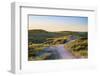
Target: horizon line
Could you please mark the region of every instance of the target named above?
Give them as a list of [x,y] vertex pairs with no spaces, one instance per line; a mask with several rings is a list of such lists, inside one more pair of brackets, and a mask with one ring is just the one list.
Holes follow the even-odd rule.
[[64,31],[68,32],[66,31],[71,32],[88,32],[88,30],[86,31],[78,31],[72,30],[68,30],[56,31],[50,31],[42,29],[27,29],[30,30],[43,30],[49,32],[64,32]]

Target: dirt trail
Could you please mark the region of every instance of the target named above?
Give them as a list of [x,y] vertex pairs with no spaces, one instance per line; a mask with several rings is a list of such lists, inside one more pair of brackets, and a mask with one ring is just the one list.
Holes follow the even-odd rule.
[[75,58],[68,50],[64,48],[64,45],[58,45],[60,46],[56,46],[56,48],[60,56],[60,58],[65,59],[71,59]]
[[64,45],[57,45],[59,46],[49,47],[48,50],[55,51],[56,49],[56,52],[60,59],[74,59],[76,57],[72,55],[71,52],[69,52],[66,48],[65,50]]

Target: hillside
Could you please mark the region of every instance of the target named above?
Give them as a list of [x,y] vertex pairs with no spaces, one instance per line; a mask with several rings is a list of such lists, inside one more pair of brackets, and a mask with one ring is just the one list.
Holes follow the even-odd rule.
[[74,32],[66,31],[54,32],[50,32],[43,30],[40,29],[36,30],[28,30],[28,41],[30,42],[37,43],[41,43],[45,42],[48,38],[58,38],[61,37],[59,38],[66,36],[66,37],[72,35],[76,37],[87,37],[87,32]]

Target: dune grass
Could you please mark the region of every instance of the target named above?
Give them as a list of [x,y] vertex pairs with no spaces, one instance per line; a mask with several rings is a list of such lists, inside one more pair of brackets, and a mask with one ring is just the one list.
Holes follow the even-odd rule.
[[87,38],[80,38],[76,40],[74,40],[72,41],[67,44],[65,44],[65,48],[68,49],[69,49],[69,50],[72,54],[78,58],[87,58],[88,56],[88,42]]

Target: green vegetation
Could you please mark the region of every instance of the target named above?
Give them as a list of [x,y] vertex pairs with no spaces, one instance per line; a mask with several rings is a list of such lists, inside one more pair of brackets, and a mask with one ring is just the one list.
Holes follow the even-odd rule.
[[[76,56],[78,56],[75,54],[79,54],[79,56],[87,57],[87,32],[71,32],[67,31],[53,32],[49,32],[44,30],[38,29],[40,30],[29,30],[28,33],[28,59],[29,61],[34,60],[46,60],[50,59],[49,60],[56,59],[60,58],[56,55],[56,53],[57,55],[56,50],[52,51],[48,50],[48,51],[46,51],[47,49],[45,48],[49,48],[51,46],[56,46],[61,44],[65,44],[65,48],[66,48],[70,49],[72,53]],[[66,44],[67,43],[69,44]]]
[[62,40],[64,36],[65,38],[66,36],[67,40],[70,35],[77,37],[77,38],[82,37],[87,37],[87,32],[71,32],[67,31],[55,32],[50,32],[42,30],[29,30],[28,33],[28,40],[30,44],[30,42],[35,43],[43,43],[47,41],[48,39],[53,38],[51,39],[56,38],[62,38]]
[[70,53],[71,51],[73,55],[80,58],[80,57],[87,58],[88,56],[88,42],[87,38],[80,38],[75,40],[74,40],[66,44],[65,43],[65,48],[70,50]]

